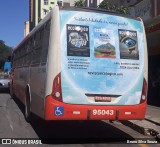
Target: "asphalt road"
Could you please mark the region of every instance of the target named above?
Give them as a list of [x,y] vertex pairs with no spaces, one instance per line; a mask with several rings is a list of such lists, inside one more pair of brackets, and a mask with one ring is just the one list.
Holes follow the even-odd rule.
[[[82,147],[84,146],[101,147],[109,146],[118,146],[121,142],[120,146],[143,146],[140,144],[126,144],[128,140],[134,140],[134,138],[142,139],[147,137],[142,135],[128,127],[125,126],[119,122],[115,121],[114,122],[104,121],[50,121],[46,122],[40,119],[38,119],[34,122],[30,124],[25,121],[24,114],[24,108],[22,104],[16,99],[12,99],[9,94],[5,93],[0,93],[0,138],[38,138],[42,139],[43,146],[48,146],[52,145],[59,146],[71,146]],[[16,146],[15,144],[11,146]]]

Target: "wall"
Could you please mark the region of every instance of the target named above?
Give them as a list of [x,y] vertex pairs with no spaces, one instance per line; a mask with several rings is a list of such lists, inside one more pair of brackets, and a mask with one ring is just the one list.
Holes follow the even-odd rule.
[[29,33],[29,21],[25,21],[27,22],[24,22],[24,37],[26,37]]

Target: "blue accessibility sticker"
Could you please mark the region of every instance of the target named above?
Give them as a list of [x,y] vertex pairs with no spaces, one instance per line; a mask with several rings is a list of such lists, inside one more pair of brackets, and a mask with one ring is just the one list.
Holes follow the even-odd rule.
[[64,116],[64,107],[59,106],[55,106],[54,109],[54,115],[57,116]]

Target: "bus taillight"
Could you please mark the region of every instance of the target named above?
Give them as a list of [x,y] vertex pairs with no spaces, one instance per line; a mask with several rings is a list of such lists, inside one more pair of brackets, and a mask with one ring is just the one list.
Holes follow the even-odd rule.
[[60,72],[55,78],[53,82],[52,96],[53,98],[57,100],[62,102],[62,98],[61,87],[61,79]]
[[146,101],[147,97],[147,82],[144,77],[143,83],[142,92],[141,99],[140,103],[144,103],[142,102]]

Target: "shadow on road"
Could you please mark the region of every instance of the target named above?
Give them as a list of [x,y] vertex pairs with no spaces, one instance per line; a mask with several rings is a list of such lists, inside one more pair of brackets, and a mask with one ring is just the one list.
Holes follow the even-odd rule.
[[[65,121],[67,120],[59,121],[45,121],[37,117],[36,121],[32,122],[31,121],[31,125],[34,130],[38,136],[44,144],[50,144],[54,143],[59,144],[66,143],[70,144],[77,143],[75,144],[84,143],[118,143],[122,142],[126,143],[127,140],[134,140],[134,138],[129,135],[121,130],[109,124],[102,121],[90,121],[92,120],[84,121]],[[14,98],[14,100],[24,115],[24,107],[22,103],[16,98]]]
[[1,89],[0,87],[0,93],[4,93],[3,94],[7,93],[8,94],[9,93],[9,89]]
[[135,140],[132,137],[119,129],[116,128],[102,121],[53,121],[45,122],[41,120],[42,121],[31,123],[31,124],[33,128],[39,137],[40,138],[41,138],[44,143],[106,143],[111,142],[109,143],[116,142],[126,142],[127,139],[131,140]]

